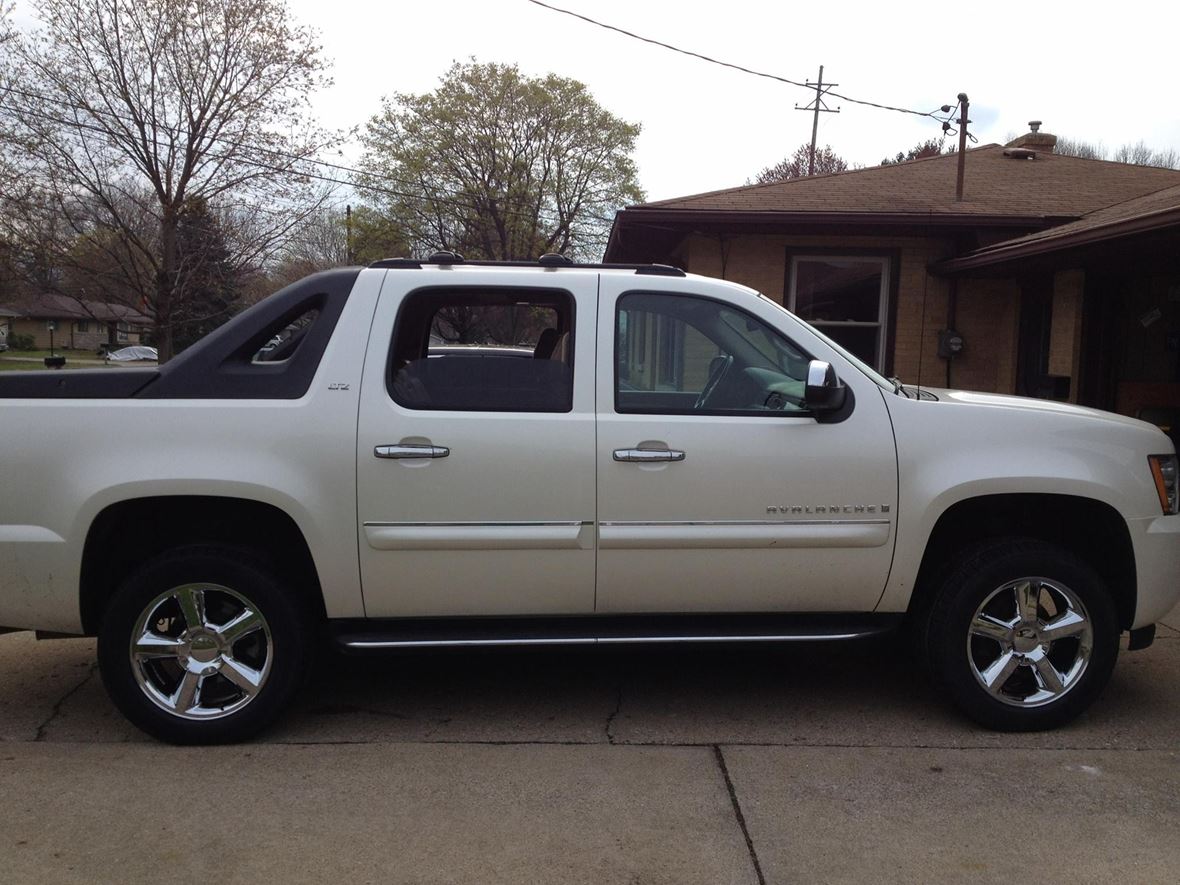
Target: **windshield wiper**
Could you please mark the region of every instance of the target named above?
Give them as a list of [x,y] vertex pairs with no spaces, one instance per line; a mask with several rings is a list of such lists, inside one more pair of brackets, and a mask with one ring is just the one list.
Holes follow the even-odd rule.
[[897,394],[899,393],[906,398],[910,398],[909,395],[900,379],[896,377],[892,377],[887,379],[893,384],[894,388],[893,392]]

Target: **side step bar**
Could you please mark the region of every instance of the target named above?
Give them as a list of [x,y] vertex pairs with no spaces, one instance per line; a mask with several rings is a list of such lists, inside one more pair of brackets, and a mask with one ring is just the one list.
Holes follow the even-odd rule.
[[825,614],[791,615],[772,614],[728,615],[670,615],[596,616],[553,618],[426,618],[330,621],[336,643],[345,651],[358,653],[400,649],[457,647],[506,647],[684,643],[817,642],[861,639],[886,633],[900,625],[902,614],[829,615]]

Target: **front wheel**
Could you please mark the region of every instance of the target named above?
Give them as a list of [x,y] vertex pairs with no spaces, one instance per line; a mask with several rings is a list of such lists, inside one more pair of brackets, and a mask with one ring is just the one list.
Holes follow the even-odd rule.
[[1111,675],[1117,656],[1120,630],[1114,604],[1100,577],[1091,567],[1067,551],[1039,541],[1010,539],[985,544],[966,552],[937,588],[925,636],[929,663],[954,702],[971,718],[988,727],[1007,732],[1052,729],[1076,717],[1096,699]]
[[144,565],[120,586],[108,609],[99,635],[98,654],[103,682],[112,700],[134,725],[158,739],[179,744],[223,743],[247,739],[273,721],[286,706],[302,679],[308,640],[308,619],[297,595],[284,591],[261,562],[244,552],[221,548],[183,548],[167,552]]

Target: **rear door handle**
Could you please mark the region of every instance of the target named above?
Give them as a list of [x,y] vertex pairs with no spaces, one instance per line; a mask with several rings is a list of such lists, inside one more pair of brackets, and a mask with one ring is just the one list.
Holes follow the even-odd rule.
[[614,461],[647,463],[656,462],[679,462],[685,460],[686,455],[684,451],[661,449],[620,449],[613,452]]
[[386,459],[432,459],[448,457],[451,451],[448,447],[429,445],[411,445],[400,444],[396,445],[384,445],[375,447],[374,452],[375,457]]

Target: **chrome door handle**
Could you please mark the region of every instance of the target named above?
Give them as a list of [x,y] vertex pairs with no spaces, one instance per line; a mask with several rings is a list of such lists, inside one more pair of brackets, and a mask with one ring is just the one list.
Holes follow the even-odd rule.
[[613,452],[614,461],[647,463],[654,462],[679,462],[685,460],[686,455],[684,451],[660,449],[620,449]]
[[375,457],[386,459],[430,459],[443,458],[449,456],[451,450],[447,447],[428,445],[411,445],[399,444],[397,445],[384,445],[375,447],[374,452]]

